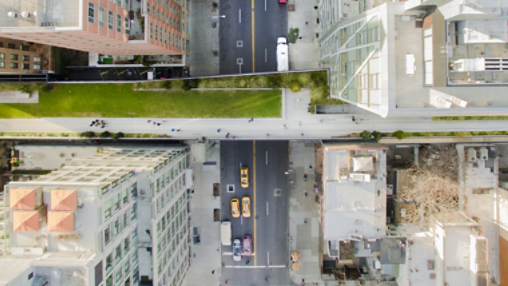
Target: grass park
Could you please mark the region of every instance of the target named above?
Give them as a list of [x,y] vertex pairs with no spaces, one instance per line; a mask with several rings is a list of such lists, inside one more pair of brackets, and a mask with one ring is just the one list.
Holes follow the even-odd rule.
[[[276,118],[282,116],[282,94],[279,88],[289,88],[294,91],[298,91],[303,87],[308,87],[312,89],[311,96],[314,102],[327,101],[328,91],[326,72],[307,72],[303,73],[294,73],[216,78],[204,78],[188,80],[160,81],[118,84],[114,83],[88,83],[43,85],[1,84],[0,90],[21,90],[27,92],[39,90],[39,102],[35,104],[0,104],[0,118],[80,117],[121,117],[209,118]],[[237,90],[215,90],[199,91],[194,88],[234,88]],[[272,88],[268,90],[240,90],[244,88]]]

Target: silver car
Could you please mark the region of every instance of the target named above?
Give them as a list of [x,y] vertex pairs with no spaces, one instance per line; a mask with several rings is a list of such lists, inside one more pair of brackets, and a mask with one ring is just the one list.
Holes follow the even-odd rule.
[[236,261],[241,261],[241,240],[239,239],[235,239],[233,243],[233,260]]

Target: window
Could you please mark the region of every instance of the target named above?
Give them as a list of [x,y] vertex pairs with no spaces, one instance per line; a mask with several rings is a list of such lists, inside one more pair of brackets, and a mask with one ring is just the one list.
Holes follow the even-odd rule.
[[30,61],[30,56],[27,55],[23,55],[23,61]]
[[94,23],[95,11],[95,4],[90,2],[89,1],[88,10],[88,20],[90,23]]
[[120,283],[118,282],[121,282],[122,278],[122,268],[120,265],[115,272],[117,273],[115,273],[116,277],[116,282],[115,285],[117,282],[119,286]]
[[114,196],[114,210],[115,212],[119,210],[120,208],[120,194],[118,194]]
[[122,31],[122,18],[120,14],[117,14],[117,31],[120,32]]
[[117,5],[121,7],[122,7],[122,0],[117,0]]
[[119,235],[117,234],[121,231],[120,224],[120,219],[119,217],[114,221],[113,228],[113,232],[114,236]]
[[124,228],[127,226],[128,222],[128,216],[127,212],[124,212],[122,216],[123,229]]
[[15,44],[9,43],[8,44],[8,48],[11,49],[15,49]]
[[137,186],[135,182],[131,187],[131,198],[136,198],[137,196]]
[[23,70],[29,70],[30,68],[30,64],[27,63],[23,63]]
[[113,253],[110,253],[106,258],[106,275],[110,273],[113,268]]
[[34,70],[40,70],[41,69],[41,65],[39,64],[34,64]]
[[119,244],[115,249],[115,264],[116,264],[121,260],[122,256],[122,251],[121,244]]
[[18,63],[10,63],[10,67],[13,69],[17,69],[18,67]]
[[105,245],[108,245],[112,240],[111,232],[109,224],[104,230],[104,237]]
[[34,62],[41,62],[41,57],[38,56],[34,56]]
[[0,68],[5,68],[5,62],[4,61],[0,61]]
[[125,8],[128,9],[129,9],[129,0],[125,0]]
[[124,264],[124,272],[126,276],[129,274],[130,270],[130,261],[127,259]]
[[114,13],[112,11],[108,11],[108,27],[109,29],[113,29],[114,27]]
[[128,190],[126,189],[122,192],[123,198],[123,203],[124,205],[128,203]]
[[107,218],[111,217],[111,213],[112,201],[110,200],[106,202],[103,207],[104,211],[104,215],[105,219],[109,219]]
[[24,51],[28,51],[29,49],[29,47],[28,46],[20,45],[20,50]]
[[136,204],[134,204],[131,209],[131,220],[134,220],[136,217]]
[[126,237],[124,240],[124,252],[127,253],[129,251],[130,247],[130,241],[129,237]]
[[153,38],[153,25],[154,24],[150,23],[150,38]]
[[130,22],[128,18],[126,16],[124,20],[125,22],[125,34],[129,35],[130,33]]
[[3,48],[3,42],[0,42],[0,48]]
[[99,26],[104,27],[104,15],[105,9],[103,7],[99,7],[99,14],[98,16]]
[[10,54],[10,59],[13,60],[18,60],[18,55],[16,54]]

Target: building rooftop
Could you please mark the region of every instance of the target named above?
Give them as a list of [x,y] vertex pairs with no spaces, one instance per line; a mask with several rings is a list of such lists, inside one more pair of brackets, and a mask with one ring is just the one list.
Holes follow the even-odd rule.
[[[357,146],[358,150],[346,150],[352,146],[326,146],[324,153],[324,172],[323,176],[324,188],[322,211],[323,240],[347,240],[355,236],[370,238],[379,238],[384,236],[385,232],[386,218],[385,214],[386,206],[386,182],[385,178],[386,168],[386,157],[383,150],[359,150],[363,147]],[[342,150],[335,150],[338,148],[345,148]]]

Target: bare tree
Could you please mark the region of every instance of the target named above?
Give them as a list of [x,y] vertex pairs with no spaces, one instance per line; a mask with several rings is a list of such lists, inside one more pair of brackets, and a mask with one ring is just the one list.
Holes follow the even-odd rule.
[[409,170],[409,177],[405,186],[398,191],[397,198],[416,202],[417,207],[413,209],[406,209],[406,221],[410,223],[418,223],[422,218],[425,225],[428,225],[430,219],[438,215],[442,217],[455,212],[458,210],[458,190],[459,192],[457,169],[458,171],[457,152],[454,145],[450,144],[443,144],[441,145],[428,145],[420,148],[420,166]]

